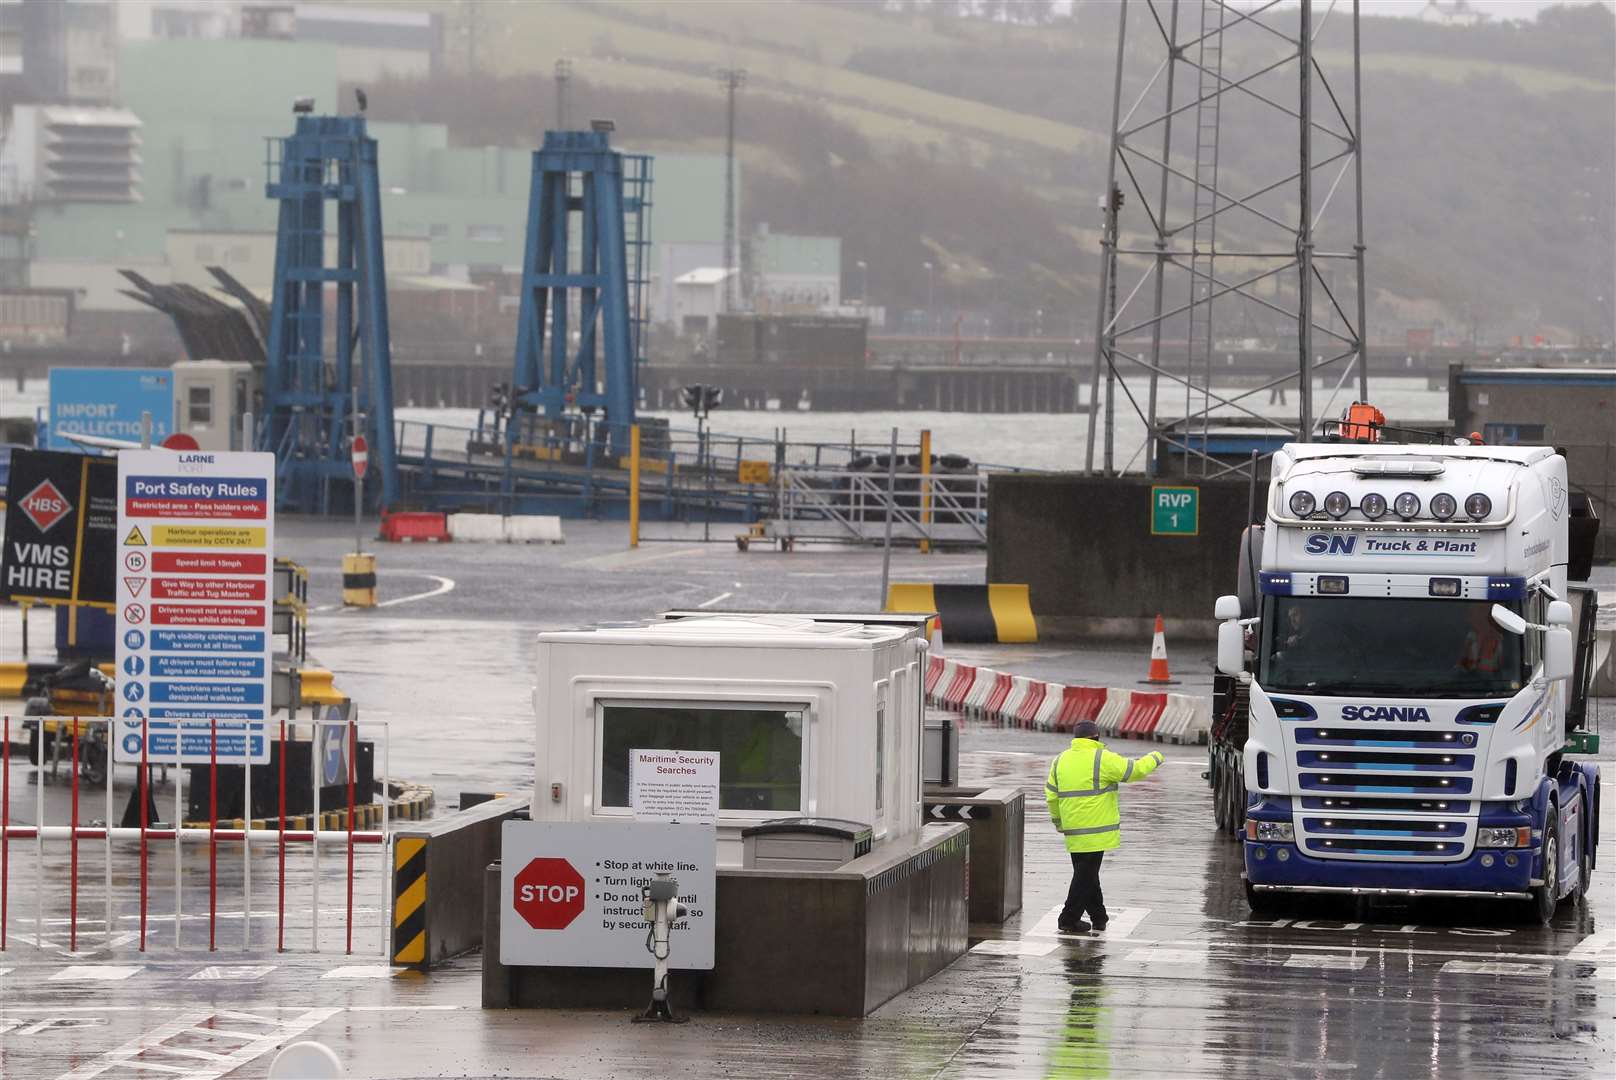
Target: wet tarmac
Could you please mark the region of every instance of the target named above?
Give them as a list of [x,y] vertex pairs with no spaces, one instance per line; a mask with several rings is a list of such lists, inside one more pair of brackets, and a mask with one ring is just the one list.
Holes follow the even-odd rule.
[[[1550,928],[1528,925],[1514,908],[1480,902],[1379,906],[1308,900],[1254,919],[1241,892],[1239,846],[1213,832],[1203,748],[1163,746],[1169,764],[1123,792],[1124,847],[1106,857],[1103,878],[1112,920],[1106,934],[1074,939],[1053,930],[1070,867],[1038,804],[1046,762],[1066,741],[1059,735],[971,726],[962,735],[964,781],[1022,786],[1029,794],[1024,911],[1003,926],[973,926],[971,951],[934,979],[861,1020],[701,1014],[682,1027],[632,1025],[626,1012],[484,1012],[479,1006],[479,962],[472,956],[423,976],[384,967],[375,948],[380,916],[367,885],[359,890],[355,953],[344,953],[344,895],[322,869],[320,953],[312,953],[308,866],[299,864],[286,952],[274,951],[274,890],[254,894],[251,942],[243,949],[239,849],[221,863],[221,888],[236,910],[210,953],[196,920],[199,864],[188,849],[183,947],[173,947],[172,901],[160,900],[145,954],[129,938],[128,908],[115,911],[113,939],[90,924],[75,956],[61,947],[62,864],[46,865],[44,946],[35,941],[34,861],[11,850],[10,933],[0,960],[0,1077],[266,1077],[277,1045],[308,1037],[332,1046],[354,1077],[1257,1077],[1610,1077],[1616,1066],[1616,863],[1607,856],[1585,904],[1566,903]],[[370,612],[317,614],[311,645],[370,718],[389,720],[394,774],[435,783],[445,804],[457,790],[519,790],[528,787],[532,632],[547,627],[642,615],[671,606],[871,608],[879,588],[879,554],[747,552],[673,542],[624,554],[621,526],[568,524],[569,544],[553,548],[385,548],[381,562],[383,599],[405,601]],[[1137,642],[1098,648],[1004,646],[984,649],[1001,669],[1126,686],[1141,676],[1144,654]],[[314,571],[315,605],[333,604],[343,535],[293,523],[280,534]],[[895,556],[893,580],[980,580],[982,555]],[[1198,692],[1207,649],[1169,644],[1176,675]],[[104,911],[99,846],[79,872],[95,919]],[[274,849],[254,854],[256,888],[274,882]],[[13,774],[13,814],[30,812],[33,793]],[[1616,803],[1601,807],[1601,835],[1616,837]],[[153,863],[152,880],[172,882],[172,862]],[[113,883],[122,896],[132,880],[123,862]],[[1135,756],[1147,746],[1118,740],[1113,748]]]

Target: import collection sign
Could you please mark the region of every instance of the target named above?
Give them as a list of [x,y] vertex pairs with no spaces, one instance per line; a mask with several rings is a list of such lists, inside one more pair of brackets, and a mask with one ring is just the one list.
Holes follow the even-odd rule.
[[1152,486],[1151,491],[1151,535],[1196,536],[1199,530],[1198,505],[1199,488],[1194,486]]
[[713,825],[648,823],[587,823],[508,821],[502,825],[500,962],[509,965],[620,968],[652,968],[655,960],[644,944],[650,927],[644,913],[640,887],[663,872],[677,881],[678,898],[685,911],[672,923],[670,968],[709,971],[714,965],[716,878],[716,831]]
[[142,413],[150,413],[152,420],[152,443],[157,444],[173,432],[173,375],[167,370],[124,368],[52,368],[49,373],[49,425],[47,450],[77,450],[69,434],[85,435],[140,444]]
[[144,737],[147,761],[205,765],[214,754],[220,763],[269,762],[268,720],[271,712],[274,456],[264,452],[129,451],[118,454],[118,553],[117,650],[119,729],[115,760],[139,762]]

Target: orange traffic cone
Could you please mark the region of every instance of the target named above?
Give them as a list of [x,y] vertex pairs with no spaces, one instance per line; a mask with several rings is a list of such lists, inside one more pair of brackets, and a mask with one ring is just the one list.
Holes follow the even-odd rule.
[[942,655],[943,647],[942,620],[940,616],[932,620],[929,638],[929,652],[936,655]]
[[1162,685],[1177,683],[1170,678],[1165,641],[1163,618],[1158,614],[1155,621],[1148,674],[1143,683]]

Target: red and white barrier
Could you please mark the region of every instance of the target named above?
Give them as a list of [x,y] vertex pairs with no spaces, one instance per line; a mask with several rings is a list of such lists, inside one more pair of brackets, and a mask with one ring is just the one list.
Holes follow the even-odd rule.
[[1167,695],[1163,693],[1140,692],[1136,691],[1131,693],[1130,702],[1119,728],[1119,733],[1132,738],[1147,738],[1152,734],[1167,704]]
[[[80,921],[103,927],[107,943],[114,937],[114,843],[138,847],[138,866],[119,870],[118,882],[138,881],[139,951],[148,948],[147,922],[153,888],[149,873],[152,842],[172,844],[174,871],[172,906],[175,949],[182,947],[184,848],[206,844],[208,877],[208,949],[218,949],[220,843],[241,844],[242,950],[249,950],[254,902],[252,887],[252,844],[275,847],[278,865],[276,947],[286,950],[287,846],[307,844],[312,858],[312,934],[315,951],[319,943],[319,857],[321,844],[346,849],[346,952],[353,953],[355,848],[375,845],[381,852],[381,911],[390,911],[392,864],[387,828],[391,799],[384,781],[380,795],[382,810],[380,831],[355,830],[355,764],[359,753],[357,721],[313,721],[310,726],[311,780],[324,776],[320,750],[336,741],[319,737],[321,729],[335,728],[347,735],[346,829],[320,829],[319,784],[313,784],[313,830],[288,829],[285,803],[288,724],[282,720],[279,727],[280,805],[276,829],[251,827],[252,765],[245,766],[243,777],[244,828],[221,828],[218,813],[218,721],[178,721],[181,739],[206,738],[210,745],[208,827],[179,827],[184,819],[181,787],[176,769],[173,820],[167,828],[154,828],[149,820],[149,773],[142,739],[142,761],[135,765],[141,814],[140,826],[114,827],[112,720],[105,718],[28,717],[29,722],[55,722],[56,738],[70,740],[70,815],[67,824],[48,824],[44,798],[47,762],[42,743],[30,780],[35,802],[32,824],[11,823],[10,763],[13,727],[21,718],[0,717],[0,920],[0,954],[8,948],[13,888],[12,840],[28,840],[33,853],[34,945],[43,948],[47,892],[61,888],[44,851],[47,843],[66,843],[69,855],[67,894],[68,952],[77,952]],[[80,782],[80,744],[89,732],[99,732],[107,755],[101,825],[86,825],[83,818],[94,811],[81,797],[95,795]],[[80,852],[85,842],[97,842],[103,856],[103,912],[100,918],[82,920],[79,902]],[[385,724],[365,724],[382,728],[380,775],[387,777],[388,744]],[[380,950],[389,957],[391,918],[382,919]]]
[[925,679],[927,701],[991,723],[1045,731],[1070,732],[1079,722],[1094,721],[1106,736],[1151,739],[1187,744],[1206,743],[1210,737],[1210,703],[1196,696],[1104,687],[1064,685],[960,663],[934,653],[929,659]]

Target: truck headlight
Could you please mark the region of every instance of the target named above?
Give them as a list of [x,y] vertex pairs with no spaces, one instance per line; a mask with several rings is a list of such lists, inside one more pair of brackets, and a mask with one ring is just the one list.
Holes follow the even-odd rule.
[[1484,848],[1500,848],[1529,847],[1531,843],[1531,826],[1519,827],[1482,827],[1478,830],[1476,847]]
[[1297,491],[1290,496],[1289,506],[1293,514],[1300,518],[1307,518],[1313,513],[1316,507],[1315,497],[1308,491]]
[[1271,842],[1294,842],[1294,825],[1288,822],[1266,822],[1248,818],[1246,822],[1247,840]]

